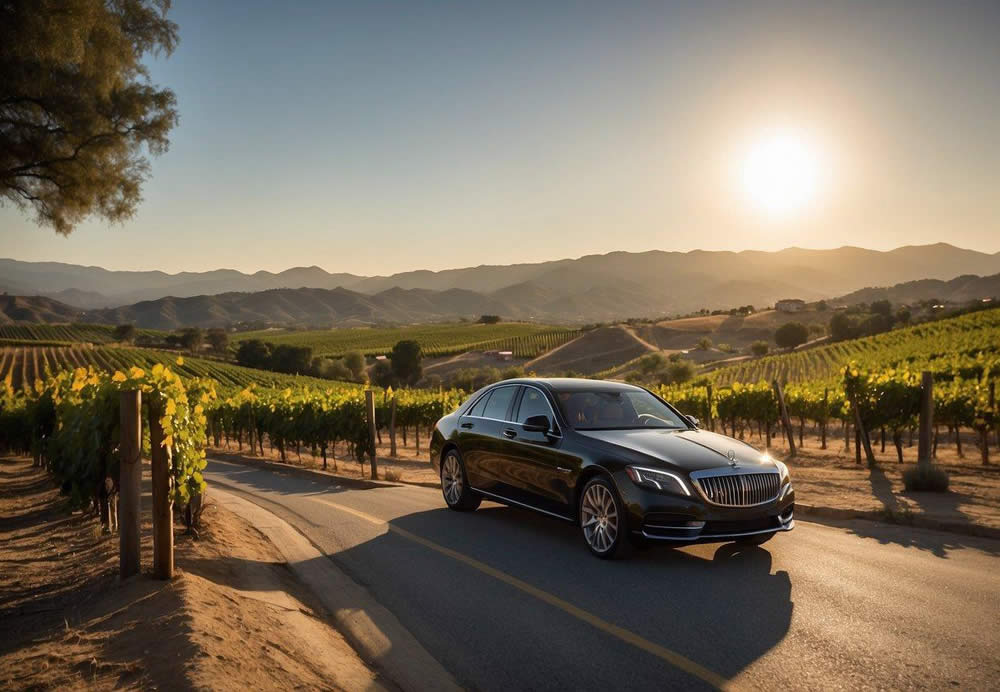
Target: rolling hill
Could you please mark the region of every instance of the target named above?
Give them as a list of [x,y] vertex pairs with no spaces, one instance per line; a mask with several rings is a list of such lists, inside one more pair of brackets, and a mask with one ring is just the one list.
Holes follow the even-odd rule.
[[[128,306],[123,315],[158,311],[161,306],[135,307],[170,296],[173,305],[162,304],[165,319],[156,326],[183,322],[187,314],[198,315],[201,323],[221,318],[225,312],[298,315],[313,314],[360,321],[413,321],[489,312],[511,318],[580,323],[731,307],[735,304],[767,305],[784,296],[811,300],[847,294],[867,286],[884,286],[919,280],[948,281],[967,274],[986,276],[1000,273],[1000,253],[988,254],[942,244],[904,247],[885,252],[851,247],[823,250],[791,248],[775,252],[747,251],[619,252],[539,263],[472,267],[434,272],[424,270],[372,277],[327,272],[317,267],[299,267],[276,273],[262,271],[251,274],[226,269],[179,273],[119,271],[50,262],[33,263],[0,258],[0,289],[12,294],[48,296],[105,315],[106,308]],[[281,294],[291,301],[284,310],[252,307],[259,299],[238,299],[230,296],[301,288],[343,292],[338,295],[322,297],[319,293]],[[221,307],[212,308],[204,297],[217,295]],[[203,299],[186,305],[178,302],[189,297]],[[275,303],[281,298],[271,294],[266,300]]]

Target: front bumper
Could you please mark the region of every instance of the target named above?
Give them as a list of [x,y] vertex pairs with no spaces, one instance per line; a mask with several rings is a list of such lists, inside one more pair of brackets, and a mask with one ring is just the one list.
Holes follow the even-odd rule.
[[724,507],[710,504],[698,495],[687,496],[649,491],[636,485],[624,474],[615,478],[629,514],[629,526],[632,533],[650,539],[686,544],[695,543],[723,542],[748,536],[794,530],[794,511],[795,493],[792,487],[777,499],[766,504],[749,507]]

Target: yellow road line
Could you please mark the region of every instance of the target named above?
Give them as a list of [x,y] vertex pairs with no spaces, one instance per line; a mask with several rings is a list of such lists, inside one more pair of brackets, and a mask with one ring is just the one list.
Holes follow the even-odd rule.
[[313,496],[309,498],[379,526],[386,526],[389,531],[458,561],[536,598],[598,629],[657,657],[718,689],[732,690],[735,686],[729,680],[680,654],[646,639],[626,629],[602,619],[571,603],[491,566],[464,554],[407,531],[379,518],[346,506]]

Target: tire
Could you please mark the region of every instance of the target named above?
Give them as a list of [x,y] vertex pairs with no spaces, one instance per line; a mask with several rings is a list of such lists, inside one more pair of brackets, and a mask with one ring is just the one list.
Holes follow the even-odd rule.
[[778,532],[770,532],[772,533],[759,534],[738,538],[735,542],[741,545],[761,545],[772,539],[776,534]]
[[586,484],[580,497],[579,522],[584,541],[591,553],[600,559],[611,559],[627,557],[631,553],[633,545],[629,535],[627,513],[614,485],[608,479],[597,475]]
[[473,511],[479,507],[482,501],[482,497],[473,491],[469,486],[463,460],[457,449],[450,449],[443,457],[441,467],[441,479],[442,493],[446,503],[450,509],[457,511]]

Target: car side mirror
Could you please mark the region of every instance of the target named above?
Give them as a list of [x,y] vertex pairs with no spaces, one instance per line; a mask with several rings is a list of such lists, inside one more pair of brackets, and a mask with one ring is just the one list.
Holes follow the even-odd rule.
[[535,415],[527,418],[522,424],[523,430],[527,432],[538,432],[545,433],[550,430],[550,421],[546,415]]
[[686,415],[687,420],[693,425],[697,428],[700,427],[700,421],[697,417],[690,415]]

